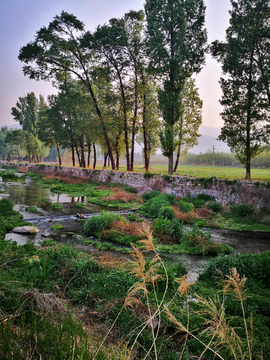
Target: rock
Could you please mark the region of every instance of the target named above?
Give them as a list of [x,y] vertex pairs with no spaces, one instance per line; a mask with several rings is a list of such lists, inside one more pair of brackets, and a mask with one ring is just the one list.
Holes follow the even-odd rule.
[[37,228],[32,226],[25,226],[21,227],[18,227],[13,229],[12,231],[15,233],[23,234],[27,235],[30,234],[34,234],[34,235],[40,232],[41,231]]
[[47,231],[45,230],[42,234],[41,232],[41,236],[44,237],[49,237],[52,235]]
[[153,189],[147,186],[146,186],[142,185],[144,186],[140,186],[136,189],[138,190],[137,196],[140,198],[144,193],[148,193],[153,190]]
[[76,214],[77,218],[84,219],[84,214],[80,214],[78,213]]

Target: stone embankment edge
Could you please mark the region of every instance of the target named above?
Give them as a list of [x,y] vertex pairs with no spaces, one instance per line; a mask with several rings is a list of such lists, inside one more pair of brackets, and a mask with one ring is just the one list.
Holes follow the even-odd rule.
[[173,194],[175,197],[181,197],[189,194],[192,196],[202,193],[210,195],[223,204],[229,203],[238,204],[252,204],[256,207],[265,207],[270,210],[270,187],[269,183],[264,183],[241,180],[237,180],[217,179],[216,177],[204,178],[198,178],[187,176],[172,175],[174,176],[148,174],[132,172],[127,172],[104,170],[95,170],[51,165],[39,164],[11,163],[1,162],[8,166],[23,168],[28,168],[28,171],[39,173],[46,175],[51,175],[58,176],[62,178],[78,178],[96,180],[101,183],[106,183],[110,182],[128,185],[137,188],[140,192],[147,188]]

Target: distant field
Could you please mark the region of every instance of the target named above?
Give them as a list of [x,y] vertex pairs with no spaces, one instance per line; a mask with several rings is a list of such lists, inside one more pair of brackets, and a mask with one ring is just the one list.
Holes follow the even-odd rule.
[[[223,167],[201,166],[183,165],[179,165],[177,172],[180,175],[187,175],[195,177],[211,177],[211,175],[215,175],[217,178],[232,179],[245,179],[245,168]],[[251,174],[252,180],[257,181],[270,181],[270,169],[251,169]],[[164,175],[168,173],[168,168],[167,164],[153,164],[152,162],[150,172],[151,173],[161,174]],[[144,172],[143,164],[137,164],[133,167],[135,172]],[[121,163],[120,167],[120,171],[126,171],[126,165]],[[102,164],[98,164],[96,169],[102,169]]]

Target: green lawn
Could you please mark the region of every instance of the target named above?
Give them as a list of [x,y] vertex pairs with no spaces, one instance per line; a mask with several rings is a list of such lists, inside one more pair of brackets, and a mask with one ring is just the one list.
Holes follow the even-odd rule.
[[[232,179],[245,179],[245,168],[222,167],[202,166],[183,165],[179,165],[177,173],[180,175],[187,175],[195,177],[211,177],[211,175],[215,175],[217,178]],[[261,181],[270,181],[270,169],[252,169],[251,174],[252,180]],[[166,164],[152,164],[151,167],[150,173],[164,174],[168,174],[168,169]],[[144,172],[143,165],[134,165],[134,172]],[[126,171],[126,166],[121,164],[120,169],[122,171]]]

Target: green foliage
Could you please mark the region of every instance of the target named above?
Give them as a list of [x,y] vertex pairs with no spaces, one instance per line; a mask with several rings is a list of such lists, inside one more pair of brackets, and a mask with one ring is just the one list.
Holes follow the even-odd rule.
[[159,211],[158,216],[158,218],[161,218],[169,220],[173,220],[175,217],[174,211],[172,207],[173,206],[162,206]]
[[207,204],[207,208],[213,211],[214,212],[221,212],[222,208],[222,205],[220,203],[214,202],[210,202]]
[[262,281],[266,286],[270,287],[270,251],[266,251],[259,254],[253,254],[249,253],[245,254],[236,254],[228,256],[226,255],[221,255],[215,259],[210,260],[207,264],[201,277],[204,279],[213,279],[218,276],[217,270],[222,272],[225,275],[229,275],[232,268],[236,268],[238,273],[241,277],[245,276],[249,279],[253,279],[255,281]]
[[31,207],[26,207],[25,210],[29,212],[36,212],[37,210],[38,209],[34,206],[29,206]]
[[143,219],[138,218],[134,213],[130,213],[132,214],[129,214],[128,219],[127,217],[128,221],[143,222]]
[[142,199],[145,203],[146,202],[152,198],[161,194],[159,191],[151,190],[153,191],[147,192],[149,193],[145,193],[142,195]]
[[76,203],[76,207],[83,208],[87,207],[86,206],[86,204],[84,203]]
[[52,210],[54,210],[54,211],[63,209],[63,205],[61,204],[53,203],[52,206]]
[[0,200],[0,216],[6,217],[17,214],[19,213],[14,210],[13,209],[14,204],[9,200],[6,198],[4,198]]
[[182,235],[183,227],[181,222],[177,219],[170,220],[162,218],[159,218],[155,220],[155,227],[154,229],[156,236],[163,235],[167,236],[171,238],[180,240],[180,239]]
[[45,239],[41,244],[42,247],[52,246],[56,245],[56,242],[51,239]]
[[106,211],[102,211],[100,215],[96,216],[93,216],[86,221],[84,227],[84,232],[89,236],[93,235],[94,236],[101,233],[104,229],[105,230],[109,229],[112,222],[114,221],[118,221],[122,219],[124,219],[125,218],[117,213],[111,213]]
[[154,177],[155,174],[147,172],[145,174],[144,172],[144,177],[145,179],[149,179],[153,177]]
[[64,226],[61,224],[55,223],[55,224],[51,226],[51,230],[57,231],[60,230],[64,229]]
[[2,181],[7,182],[17,182],[22,180],[21,178],[12,172],[8,172],[6,173],[5,172],[1,173],[1,175]]
[[181,211],[187,213],[194,210],[194,208],[193,204],[183,201],[179,201],[181,202],[179,203]]
[[252,204],[243,204],[241,205],[232,205],[230,208],[230,210],[233,216],[242,218],[249,217],[253,216],[254,214],[254,209]]

